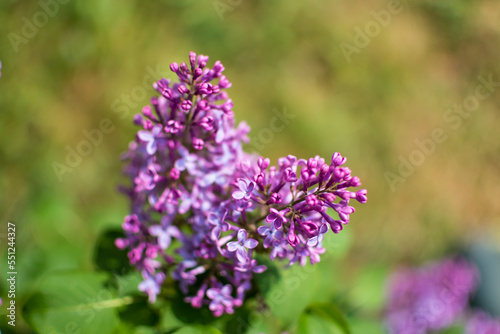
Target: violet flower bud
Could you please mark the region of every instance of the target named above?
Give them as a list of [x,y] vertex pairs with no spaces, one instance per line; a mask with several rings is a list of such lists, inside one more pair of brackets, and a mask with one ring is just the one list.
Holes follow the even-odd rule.
[[172,72],[178,72],[179,70],[179,65],[176,63],[174,62],[170,64],[170,68]]
[[204,146],[204,141],[202,139],[198,138],[193,138],[192,145],[195,150],[202,150]]
[[189,90],[183,85],[179,85],[177,88],[177,91],[181,94],[189,93],[188,92]]

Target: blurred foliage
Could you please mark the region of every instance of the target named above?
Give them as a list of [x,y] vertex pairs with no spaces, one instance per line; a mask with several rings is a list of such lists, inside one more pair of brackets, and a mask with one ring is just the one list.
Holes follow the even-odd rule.
[[[0,1],[0,59],[3,63],[0,84],[0,217],[3,222],[14,221],[17,226],[17,302],[19,311],[38,288],[59,271],[96,269],[94,247],[102,230],[119,227],[128,209],[126,199],[116,191],[122,181],[120,155],[134,135],[133,117],[154,93],[151,84],[161,76],[171,77],[168,63],[186,61],[189,50],[209,55],[212,61],[221,60],[233,85],[230,91],[237,120],[246,120],[253,129],[251,137],[258,142],[259,130],[268,126],[274,110],[286,110],[295,117],[263,147],[248,147],[274,159],[290,153],[305,158],[318,154],[327,158],[336,150],[347,156],[349,166],[369,191],[369,203],[358,207],[346,232],[333,236],[336,243],[331,254],[300,287],[300,294],[286,293],[291,308],[270,309],[278,324],[261,321],[248,334],[266,328],[283,329],[313,302],[335,302],[347,314],[353,333],[380,333],[372,325],[383,300],[383,275],[398,262],[419,262],[443,254],[476,234],[485,233],[498,242],[500,235],[500,186],[500,132],[495,129],[499,119],[500,92],[494,92],[454,130],[444,117],[447,110],[474,93],[481,75],[500,82],[500,2],[493,0],[401,1],[402,11],[391,16],[390,23],[347,61],[339,44],[354,43],[356,28],[363,29],[374,20],[373,13],[388,9],[386,1],[305,1],[98,0],[76,1]],[[387,171],[398,173],[400,158],[407,159],[436,128],[442,128],[448,136],[413,172],[392,190],[384,175]],[[77,150],[87,132],[100,128],[102,119],[109,119],[113,126],[69,172],[57,176],[52,163],[65,164],[69,150]],[[113,256],[97,263],[98,269],[118,271],[112,275],[126,275],[126,264],[118,265]],[[5,231],[0,231],[1,274],[6,272]],[[147,329],[119,323],[118,333],[152,333]],[[42,3],[56,4],[45,23],[41,21]],[[160,312],[175,326],[180,325],[167,305]],[[19,314],[16,328],[21,333],[29,331]],[[293,281],[293,268],[275,286]],[[110,251],[110,243],[100,239],[101,253]],[[6,285],[1,280],[0,296],[5,297]],[[5,317],[0,316],[0,327],[4,330]],[[353,247],[341,248],[346,239]],[[224,13],[216,6],[226,4]]]

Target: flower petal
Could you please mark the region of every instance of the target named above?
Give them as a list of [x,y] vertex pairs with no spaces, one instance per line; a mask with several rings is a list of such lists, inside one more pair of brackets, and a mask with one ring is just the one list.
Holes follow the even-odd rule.
[[235,199],[241,199],[245,197],[245,193],[242,191],[238,190],[234,192],[233,191],[232,197]]
[[215,299],[220,293],[218,289],[210,288],[212,289],[208,289],[206,292],[207,297],[209,297],[211,299]]
[[245,248],[241,246],[237,248],[236,254],[238,261],[243,262],[241,263],[246,263],[247,259],[247,252]]
[[144,142],[149,142],[154,140],[154,138],[150,131],[142,130],[140,131],[139,131],[137,135],[140,140]]
[[253,249],[254,248],[258,245],[258,241],[254,239],[250,238],[251,239],[247,239],[244,243],[244,246],[249,249]]
[[269,227],[265,226],[259,226],[257,230],[259,234],[263,235],[264,236],[268,235],[271,231],[271,229]]
[[229,242],[227,245],[227,249],[231,252],[233,252],[237,249],[239,248],[240,244],[238,242],[234,241],[233,242]]
[[238,240],[240,243],[244,243],[247,238],[247,231],[244,229],[240,229],[237,236]]

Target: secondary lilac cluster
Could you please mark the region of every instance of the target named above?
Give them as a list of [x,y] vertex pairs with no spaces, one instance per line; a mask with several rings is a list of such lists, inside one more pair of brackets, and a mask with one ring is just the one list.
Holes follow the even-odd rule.
[[267,270],[255,258],[255,253],[266,253],[273,259],[287,259],[290,264],[297,262],[304,266],[308,258],[312,264],[318,262],[320,254],[326,251],[321,246],[323,237],[329,229],[338,234],[349,221],[349,216],[355,209],[348,203],[352,199],[366,203],[366,190],[350,191],[349,187],[358,187],[361,183],[344,164],[347,159],[335,152],[329,164],[319,157],[303,160],[290,156],[279,159],[277,167],[270,166],[270,161],[244,152],[242,146],[248,139],[249,127],[243,122],[236,126],[232,109],[234,105],[224,90],[232,85],[222,73],[225,69],[218,60],[212,68],[207,67],[208,57],[190,52],[189,64],[172,63],[169,68],[177,75],[179,82],[162,79],[154,85],[160,96],[151,98],[151,105],[144,107],[141,114],[134,118],[134,123],[141,127],[123,158],[126,162],[125,172],[132,181],[132,186],[124,190],[131,200],[131,212],[122,224],[126,236],[115,241],[120,249],[127,249],[130,262],[142,273],[144,280],[138,288],[148,294],[151,302],[155,301],[168,274],[175,280],[191,305],[199,308],[206,304],[216,317],[231,312],[243,303],[246,294],[252,287],[252,276]]
[[423,334],[441,330],[447,328],[461,318],[467,309],[469,297],[476,287],[478,279],[477,269],[469,263],[462,259],[447,259],[441,262],[431,264],[421,268],[412,268],[398,271],[392,275],[389,284],[388,306],[386,319],[389,332],[393,334]]
[[465,330],[465,334],[500,334],[500,319],[496,319],[481,311],[476,311],[468,318]]

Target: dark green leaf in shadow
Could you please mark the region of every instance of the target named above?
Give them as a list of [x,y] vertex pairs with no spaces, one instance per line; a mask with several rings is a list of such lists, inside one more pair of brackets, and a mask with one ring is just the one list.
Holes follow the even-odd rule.
[[126,251],[118,249],[115,244],[116,239],[124,236],[122,231],[114,229],[104,231],[100,236],[97,241],[94,253],[94,263],[99,269],[119,275],[124,275],[132,269],[130,265]]
[[148,302],[146,297],[144,297],[140,299],[135,298],[135,302],[127,306],[119,311],[119,316],[122,322],[130,323],[135,326],[156,326],[159,320],[159,312],[151,308]]
[[216,319],[212,314],[212,312],[205,306],[199,309],[193,307],[189,304],[184,301],[184,295],[178,290],[171,303],[171,309],[175,317],[185,324],[209,324],[215,321]]
[[222,332],[217,329],[213,327],[196,325],[192,325],[194,326],[189,326],[183,327],[172,333],[179,334],[222,334]]
[[282,276],[279,269],[274,262],[269,259],[268,255],[258,255],[257,260],[259,265],[265,265],[267,268],[267,270],[260,274],[255,275],[259,289],[263,296],[266,296],[276,284],[278,284],[282,278]]

